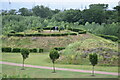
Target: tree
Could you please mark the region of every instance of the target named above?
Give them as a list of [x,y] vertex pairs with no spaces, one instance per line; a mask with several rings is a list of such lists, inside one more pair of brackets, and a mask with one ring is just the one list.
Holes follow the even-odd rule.
[[44,5],[38,6],[38,5],[32,8],[32,10],[34,15],[37,16],[41,17],[42,18],[51,18],[53,14],[52,10],[50,8],[46,7],[42,6]]
[[27,49],[21,49],[21,54],[23,58],[23,66],[22,70],[24,70],[24,62],[27,57],[28,59],[29,54],[29,50]]
[[73,10],[75,9],[69,9],[71,10],[66,10],[62,12],[60,12],[57,14],[53,16],[53,20],[54,19],[57,21],[65,21],[70,23],[73,22],[71,23],[79,21],[81,17],[81,11],[77,9]]
[[23,8],[19,9],[20,14],[23,16],[31,16],[32,14],[32,12],[26,8]]
[[94,67],[98,62],[98,57],[96,53],[93,53],[89,54],[89,59],[93,67],[92,76],[94,76]]
[[117,6],[113,8],[117,11],[118,15],[117,17],[118,17],[117,21],[120,22],[120,6]]
[[49,56],[52,61],[53,65],[53,73],[55,73],[55,68],[54,64],[55,62],[59,57],[58,51],[54,49],[53,48],[50,52]]
[[9,12],[10,15],[16,15],[16,13],[17,13],[15,9],[11,9]]

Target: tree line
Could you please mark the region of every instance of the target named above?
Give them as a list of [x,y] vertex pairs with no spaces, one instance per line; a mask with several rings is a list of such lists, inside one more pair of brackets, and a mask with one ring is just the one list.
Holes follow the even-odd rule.
[[68,28],[81,28],[86,30],[90,32],[95,34],[99,34],[112,35],[117,36],[120,38],[119,34],[120,32],[120,28],[119,24],[120,20],[120,6],[116,6],[112,9],[114,10],[108,10],[108,4],[91,4],[90,6],[89,4],[89,9],[85,9],[81,11],[80,9],[71,9],[62,11],[58,9],[53,10],[48,7],[46,7],[42,5],[38,6],[40,5],[35,6],[31,9],[24,8],[20,8],[18,11],[14,9],[8,10],[10,11],[3,10],[1,14],[2,14],[2,29],[3,34],[6,34],[12,30],[16,31],[17,32],[21,32],[25,31],[29,29],[35,29],[39,27],[43,28],[44,27],[49,27],[54,26],[63,27],[67,29]]
[[108,4],[91,4],[90,6],[89,4],[89,9],[85,9],[81,11],[80,9],[71,9],[62,11],[58,9],[53,10],[48,7],[46,7],[42,5],[38,6],[40,5],[35,6],[31,9],[24,8],[24,7],[19,9],[18,11],[14,9],[8,10],[10,11],[3,10],[1,14],[4,15],[15,15],[30,16],[37,16],[41,18],[53,19],[57,21],[63,21],[71,23],[72,21],[72,23],[75,22],[79,22],[79,24],[85,24],[87,22],[91,23],[93,22],[101,24],[102,23],[107,23],[118,22],[120,17],[119,18],[120,14],[120,6],[117,6],[112,9],[114,10],[108,10]]

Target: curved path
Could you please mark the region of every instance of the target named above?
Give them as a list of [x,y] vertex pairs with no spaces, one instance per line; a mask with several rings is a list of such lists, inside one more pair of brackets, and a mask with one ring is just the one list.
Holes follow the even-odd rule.
[[[74,69],[60,68],[56,68],[56,70],[68,71],[77,72],[90,73],[92,73],[92,71],[86,70]],[[28,67],[36,68],[47,69],[54,69],[52,67],[40,66],[32,65],[28,65],[26,64],[23,66]],[[0,64],[3,64],[15,66],[22,66],[22,64],[14,63],[8,62],[0,61]],[[96,71],[95,72],[95,73],[100,74],[114,75],[118,75],[118,73],[110,72]]]

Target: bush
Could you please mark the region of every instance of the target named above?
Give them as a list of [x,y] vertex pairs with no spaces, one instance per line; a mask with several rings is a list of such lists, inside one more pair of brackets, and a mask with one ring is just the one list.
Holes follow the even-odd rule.
[[39,49],[39,53],[42,53],[43,51],[43,49]]
[[34,48],[29,50],[31,51],[29,52],[38,52],[37,49],[38,48]]
[[59,51],[65,49],[65,47],[55,47],[54,49]]
[[97,34],[97,36],[103,37],[103,38],[112,40],[113,41],[118,41],[119,40],[118,37],[110,35]]
[[11,52],[13,50],[9,47],[3,47],[2,50],[2,52]]
[[83,30],[85,31],[80,31],[77,33],[82,34],[86,34],[87,31]]
[[13,47],[12,52],[20,52],[22,50],[19,48],[14,48]]

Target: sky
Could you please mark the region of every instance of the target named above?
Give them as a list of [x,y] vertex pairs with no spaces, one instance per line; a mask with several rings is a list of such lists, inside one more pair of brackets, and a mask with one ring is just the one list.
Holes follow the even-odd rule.
[[8,10],[13,9],[17,9],[17,10],[23,7],[30,9],[34,6],[37,5],[43,5],[48,7],[52,9],[59,9],[61,10],[73,8],[71,9],[78,9],[82,10],[86,7],[87,8],[89,8],[89,5],[92,4],[96,4],[100,3],[103,4],[101,3],[107,4],[109,5],[109,9],[111,9],[116,6],[118,5],[119,0],[0,0],[0,9]]

